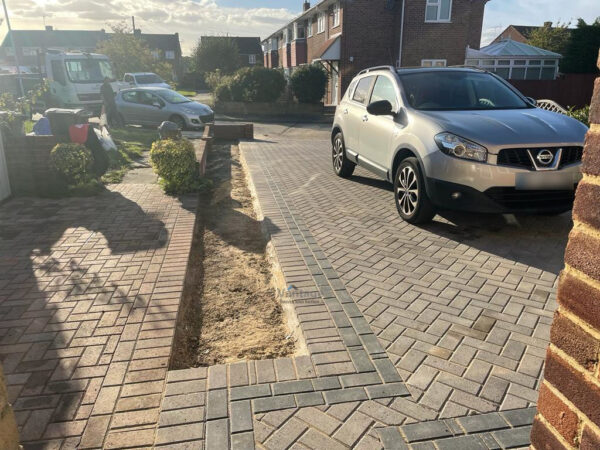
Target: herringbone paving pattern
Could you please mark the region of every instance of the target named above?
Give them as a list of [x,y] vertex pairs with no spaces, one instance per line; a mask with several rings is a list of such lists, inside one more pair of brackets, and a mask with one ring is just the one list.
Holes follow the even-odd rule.
[[506,224],[503,218],[456,214],[450,217],[454,222],[438,217],[434,224],[419,228],[405,223],[397,217],[390,188],[360,168],[351,180],[338,179],[331,173],[328,142],[310,143],[295,141],[284,145],[248,144],[243,147],[246,156],[264,168],[287,201],[293,204],[357,303],[387,353],[392,359],[419,405],[432,411],[433,417],[454,417],[471,413],[520,408],[535,404],[555,301],[554,289],[570,224],[569,216],[519,218],[520,224]]
[[180,200],[164,195],[157,185],[120,185],[95,198],[43,199],[14,199],[0,206],[0,355],[13,405],[20,429],[20,437],[26,448],[122,448],[127,445],[153,445],[161,395],[164,387],[176,316],[183,284],[194,223],[195,197]]

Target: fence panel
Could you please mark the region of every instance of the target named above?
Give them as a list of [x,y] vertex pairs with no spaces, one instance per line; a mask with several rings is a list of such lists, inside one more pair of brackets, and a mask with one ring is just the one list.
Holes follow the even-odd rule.
[[537,99],[549,99],[554,101],[566,108],[572,106],[579,108],[589,104],[589,101],[593,93],[594,81],[597,75],[593,74],[567,74],[555,80],[509,80],[509,82],[525,95]]

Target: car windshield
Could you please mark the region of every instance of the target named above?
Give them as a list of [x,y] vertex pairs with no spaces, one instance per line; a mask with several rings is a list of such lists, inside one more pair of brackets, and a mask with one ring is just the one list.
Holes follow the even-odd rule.
[[112,67],[108,60],[87,58],[89,59],[70,59],[65,61],[68,76],[72,83],[97,83],[102,82],[107,77],[111,80],[115,79]]
[[193,101],[172,90],[165,89],[157,91],[157,94],[162,98],[169,103],[173,104],[177,104],[188,103]]
[[501,81],[491,74],[478,72],[450,71],[428,71],[399,74],[406,97],[410,105],[417,110],[432,111],[489,110],[510,109],[523,109],[532,107]]
[[147,74],[145,75],[138,75],[136,76],[136,80],[138,84],[147,84],[158,83],[162,83],[165,81],[155,74]]

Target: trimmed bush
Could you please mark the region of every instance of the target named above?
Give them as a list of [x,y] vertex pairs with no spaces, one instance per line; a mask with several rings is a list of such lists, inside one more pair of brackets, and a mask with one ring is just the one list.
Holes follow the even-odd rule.
[[325,95],[328,80],[328,76],[324,69],[320,66],[314,65],[306,65],[295,69],[291,77],[291,87],[294,94],[300,103],[311,103],[313,104],[321,102]]
[[163,140],[154,142],[150,152],[150,159],[155,172],[159,175],[161,184],[167,193],[174,194],[181,194],[194,191],[198,188],[198,173],[195,153],[192,143],[186,139],[179,140]]
[[53,148],[50,155],[50,164],[53,170],[71,186],[75,185],[84,184],[90,180],[94,161],[91,151],[83,145],[72,143],[60,143]]
[[284,91],[286,84],[286,80],[281,71],[262,67],[247,67],[239,70],[231,77],[223,77],[220,83],[215,89],[215,96],[218,101],[226,101],[247,102],[251,103],[258,102],[273,102],[279,99]]

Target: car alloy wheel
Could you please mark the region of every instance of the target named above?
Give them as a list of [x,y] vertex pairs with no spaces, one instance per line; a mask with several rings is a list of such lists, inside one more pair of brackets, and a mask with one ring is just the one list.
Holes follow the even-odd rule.
[[416,174],[412,167],[407,165],[408,166],[403,167],[398,176],[399,178],[396,193],[401,210],[407,216],[413,216],[418,206],[419,198],[419,188]]
[[344,155],[344,146],[342,140],[339,135],[335,140],[333,147],[333,162],[334,168],[337,173],[340,173],[342,168]]

